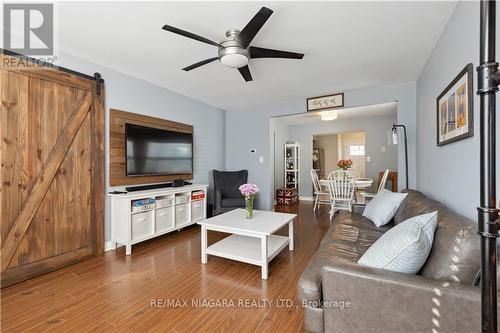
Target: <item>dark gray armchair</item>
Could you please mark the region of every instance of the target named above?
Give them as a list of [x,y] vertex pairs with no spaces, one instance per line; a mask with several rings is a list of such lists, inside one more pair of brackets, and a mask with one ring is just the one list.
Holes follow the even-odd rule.
[[248,170],[232,171],[223,171],[213,170],[215,196],[214,209],[214,216],[237,208],[241,208],[245,207],[245,201],[238,188],[243,184],[247,183],[248,175]]

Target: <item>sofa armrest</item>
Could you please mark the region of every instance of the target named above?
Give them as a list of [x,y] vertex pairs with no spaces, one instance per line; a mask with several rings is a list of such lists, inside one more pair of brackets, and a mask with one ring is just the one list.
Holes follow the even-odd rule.
[[336,267],[326,266],[322,268],[322,285],[325,332],[355,332],[360,331],[367,332],[471,332],[480,330],[480,306],[481,302],[480,288],[458,283],[430,279],[422,276],[398,273],[366,267],[354,263]]

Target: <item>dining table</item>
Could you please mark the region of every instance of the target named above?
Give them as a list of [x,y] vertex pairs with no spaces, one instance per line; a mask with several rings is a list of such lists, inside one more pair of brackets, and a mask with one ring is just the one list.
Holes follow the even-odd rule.
[[[355,189],[355,193],[356,193],[359,189],[365,189],[373,185],[373,179],[369,178],[361,177],[354,179]],[[319,181],[321,186],[327,188],[328,188],[328,179],[320,179]],[[354,196],[354,203],[359,203],[357,199],[357,195],[355,194]]]
[[[359,177],[361,178],[355,178],[354,181],[356,189],[365,189],[373,185],[373,179],[369,178]],[[320,179],[320,185],[326,187],[328,184],[328,180],[326,179]]]

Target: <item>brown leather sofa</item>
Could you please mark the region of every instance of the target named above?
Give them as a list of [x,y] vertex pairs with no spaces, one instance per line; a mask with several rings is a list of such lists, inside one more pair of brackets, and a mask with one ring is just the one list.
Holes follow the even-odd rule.
[[[429,198],[417,191],[407,190],[408,195],[402,203],[390,224],[379,228],[358,212],[342,212],[336,217],[308,266],[302,275],[298,287],[298,293],[305,312],[305,328],[312,332],[480,332],[480,289],[477,285],[480,266],[480,247],[475,222],[451,211],[442,204]],[[433,247],[425,265],[417,275],[410,275],[365,267],[357,264],[357,260],[381,235],[395,225],[411,217],[438,210],[438,227],[435,234]]]

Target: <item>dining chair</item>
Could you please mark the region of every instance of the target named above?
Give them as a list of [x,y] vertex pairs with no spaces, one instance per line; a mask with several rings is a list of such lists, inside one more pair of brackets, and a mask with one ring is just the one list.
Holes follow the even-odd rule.
[[330,195],[329,191],[327,191],[323,190],[322,186],[320,183],[316,170],[312,169],[311,168],[310,174],[311,172],[311,177],[314,189],[314,201],[313,212],[314,212],[323,204],[330,205]]
[[[346,170],[352,177],[354,181],[355,180],[361,177],[361,176],[360,172],[356,169],[355,168],[351,168]],[[358,188],[357,189],[356,184],[355,182],[355,187],[354,192],[355,190],[354,197],[354,202],[358,201],[357,200],[357,196]]]
[[327,182],[330,194],[330,203],[331,207],[330,212],[330,221],[334,215],[337,210],[343,210],[352,211],[352,206],[354,198],[354,193],[355,185],[354,180],[350,173],[343,170],[335,170],[328,175]]
[[375,193],[365,192],[361,192],[360,194],[365,200],[368,198],[372,198],[379,192],[383,189],[385,188],[385,187],[389,172],[389,169],[386,169],[378,185],[377,192]]

